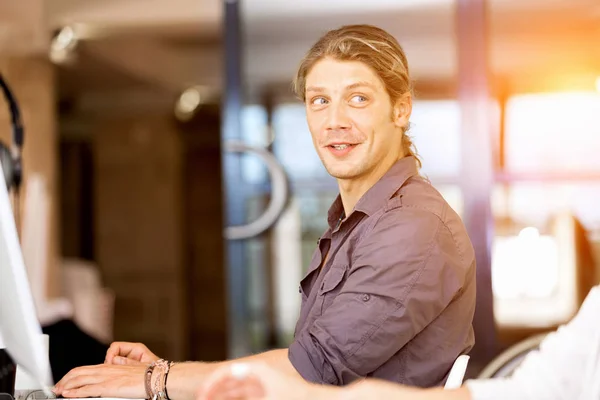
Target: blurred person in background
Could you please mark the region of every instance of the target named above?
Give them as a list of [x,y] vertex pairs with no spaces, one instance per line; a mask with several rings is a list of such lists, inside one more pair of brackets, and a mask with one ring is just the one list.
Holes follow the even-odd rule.
[[[265,363],[271,367],[310,382],[333,385],[346,385],[366,376],[421,387],[429,387],[443,384],[456,358],[470,350],[474,343],[472,323],[475,307],[475,256],[471,242],[460,218],[428,181],[419,175],[420,162],[407,131],[412,110],[412,88],[406,56],[397,41],[388,32],[369,25],[351,25],[330,31],[317,41],[301,62],[295,81],[295,91],[305,105],[308,124],[315,148],[327,171],[338,180],[339,194],[328,212],[328,228],[319,241],[306,276],[300,283],[302,305],[293,343],[286,349],[278,349],[244,358]],[[192,399],[201,383],[224,363],[166,363],[141,344],[115,343],[108,350],[105,364],[74,369],[55,386],[56,393],[68,398],[89,396],[149,398],[166,390],[170,399]],[[145,375],[149,383],[144,387]]]

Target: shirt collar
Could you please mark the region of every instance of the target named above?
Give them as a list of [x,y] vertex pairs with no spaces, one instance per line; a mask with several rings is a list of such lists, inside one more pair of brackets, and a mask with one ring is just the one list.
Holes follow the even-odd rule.
[[[363,195],[355,206],[355,210],[363,212],[368,215],[372,214],[383,206],[404,184],[407,180],[413,176],[418,175],[417,163],[413,156],[405,156],[399,160],[387,171],[385,175],[381,178]],[[343,205],[339,193],[328,212],[328,223],[331,230],[335,230],[341,216],[343,216]]]

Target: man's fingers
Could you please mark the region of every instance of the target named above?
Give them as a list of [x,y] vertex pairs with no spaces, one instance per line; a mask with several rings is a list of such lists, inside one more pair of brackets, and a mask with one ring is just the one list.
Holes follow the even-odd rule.
[[64,388],[65,384],[71,380],[81,375],[88,375],[88,371],[93,367],[77,367],[68,372],[55,386],[55,391],[59,394],[61,393]]
[[112,364],[117,365],[134,365],[132,366],[138,365],[145,364],[141,362],[131,358],[121,357],[122,356],[117,356],[113,358],[112,363]]
[[126,342],[113,342],[109,347],[106,354],[105,360],[105,364],[111,364],[114,358],[115,357],[121,355],[121,347],[125,347]]
[[[104,364],[118,364],[114,360],[118,357],[124,357],[138,362],[149,363],[158,359],[158,357],[151,352],[143,343],[120,342],[112,343],[107,352]],[[117,365],[123,365],[122,363]]]
[[101,364],[96,366],[78,368],[71,371],[56,385],[54,393],[65,397],[74,398],[97,397],[140,398],[144,397],[144,374],[145,366],[141,365],[113,366],[105,365]]
[[128,365],[128,363],[129,359],[119,356],[115,356],[112,361],[112,364],[119,365]]
[[114,372],[110,370],[110,368],[101,364],[99,365],[78,367],[68,372],[55,386],[55,393],[59,394],[66,389],[75,387],[74,382],[79,383],[80,386],[88,384],[84,382],[92,383],[99,382],[107,379],[107,377],[116,376]]
[[136,352],[132,343],[113,343],[107,352],[105,364],[115,364],[115,359],[119,357],[130,358],[140,361],[142,356],[141,352]]
[[80,388],[84,386],[97,384],[102,382],[107,378],[103,376],[93,375],[81,375],[71,379],[64,383],[63,388],[64,391]]
[[103,397],[103,386],[99,384],[94,385],[89,385],[75,389],[67,390],[62,393],[63,397],[68,398],[75,398],[98,397]]

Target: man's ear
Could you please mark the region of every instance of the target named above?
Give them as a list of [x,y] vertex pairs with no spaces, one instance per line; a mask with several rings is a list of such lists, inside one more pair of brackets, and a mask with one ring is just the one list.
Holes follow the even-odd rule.
[[393,116],[395,125],[401,128],[404,128],[408,126],[410,118],[412,111],[412,96],[410,93],[406,93],[399,98],[398,98],[394,105]]

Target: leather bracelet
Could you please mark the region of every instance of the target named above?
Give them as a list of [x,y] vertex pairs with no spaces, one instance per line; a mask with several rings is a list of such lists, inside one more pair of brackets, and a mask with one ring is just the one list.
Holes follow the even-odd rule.
[[167,381],[170,370],[175,363],[173,362],[169,362],[166,369],[164,379],[164,389],[165,399],[167,400],[171,400],[168,394],[167,387]]

